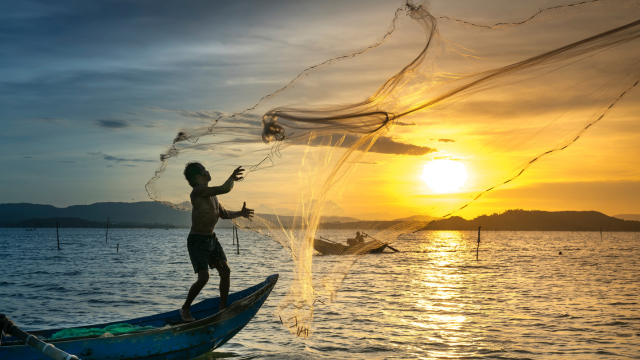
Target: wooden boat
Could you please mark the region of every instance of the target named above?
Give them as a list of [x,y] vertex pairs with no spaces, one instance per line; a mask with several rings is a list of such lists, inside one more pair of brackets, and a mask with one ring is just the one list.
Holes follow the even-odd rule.
[[388,245],[376,240],[368,242],[349,246],[342,244],[328,241],[321,239],[314,239],[314,249],[324,255],[352,255],[357,254],[378,253],[382,253],[387,246]]
[[[143,326],[153,326],[157,329],[110,336],[90,336],[52,340],[44,340],[62,329],[31,331],[29,333],[58,348],[83,360],[98,360],[133,359],[148,360],[193,359],[221,346],[231,339],[253,318],[267,298],[278,280],[278,274],[268,277],[264,282],[230,295],[228,299],[229,306],[222,312],[218,312],[219,298],[207,299],[192,306],[191,310],[196,322],[183,323],[178,310],[135,319],[97,325],[84,326],[76,328],[103,328],[109,325],[124,323]],[[0,360],[51,360],[47,356],[14,337],[8,337],[2,342],[0,348]]]

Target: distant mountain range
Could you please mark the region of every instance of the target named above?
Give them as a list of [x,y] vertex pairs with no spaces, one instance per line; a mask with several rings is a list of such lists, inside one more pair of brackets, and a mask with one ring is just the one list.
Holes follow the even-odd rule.
[[[455,216],[446,219],[436,220],[426,226],[421,230],[476,230],[481,226],[483,231],[601,231],[640,231],[640,221],[622,219],[615,217],[611,217],[596,211],[566,211],[550,212],[544,211],[508,210],[501,214],[483,215],[470,220]],[[341,223],[325,223],[320,226],[324,229],[373,229],[377,228],[384,229],[402,222],[397,220],[395,221],[377,221]],[[425,218],[416,218],[412,220],[429,221]]]
[[[88,205],[76,205],[61,209],[53,206],[23,203],[15,204],[0,204],[0,227],[22,227],[26,228],[55,227],[57,222],[62,227],[98,228],[106,226],[107,216],[111,227],[132,228],[136,227],[153,228],[189,228],[191,224],[191,213],[170,208],[156,202],[142,202],[128,203],[108,202]],[[640,215],[617,215],[613,217],[594,211],[561,211],[555,212],[539,211],[509,210],[501,214],[483,215],[470,220],[455,216],[450,218],[433,221],[423,230],[476,230],[481,225],[483,230],[520,231],[601,231],[640,231]],[[325,229],[384,229],[408,220],[430,221],[428,216],[416,216],[388,221],[362,221],[354,218],[330,216],[322,218],[320,228]],[[282,223],[285,228],[291,226],[294,217],[257,214],[261,217],[273,223]],[[218,223],[217,228],[232,228],[232,223],[227,220],[222,220]]]
[[[12,204],[0,204],[0,226],[22,227],[13,225],[23,224],[27,226],[25,222],[32,219],[63,218],[74,218],[101,223],[105,226],[109,216],[110,226],[117,227],[122,223],[157,224],[161,226],[170,225],[181,227],[191,227],[191,213],[177,210],[164,206],[156,202],[136,202],[132,203],[108,202],[105,203],[96,203],[89,205],[76,205],[63,208],[59,208],[49,205],[44,205],[24,203]],[[62,221],[61,227],[66,222]]]
[[[116,228],[120,227],[175,228],[191,228],[191,212],[177,210],[163,205],[156,201],[127,203],[119,202],[96,203],[89,205],[77,205],[61,208],[50,205],[45,205],[25,203],[0,204],[0,227],[23,227],[27,228],[42,227],[55,227],[57,221],[60,227],[69,227],[92,228],[106,227],[107,218],[109,218],[110,227]],[[354,218],[332,216],[321,219],[322,221],[341,222],[350,222],[359,220]],[[293,216],[280,216],[278,220],[288,227],[293,221]],[[222,220],[218,223],[217,228],[232,228],[232,223],[227,220]],[[271,222],[278,223],[276,215],[257,214]]]
[[509,210],[500,214],[484,215],[468,220],[456,216],[431,223],[424,229],[431,230],[476,230],[481,226],[482,230],[515,231],[601,231],[640,231],[640,221],[625,220],[610,216],[594,211],[561,211],[551,212],[543,211]]

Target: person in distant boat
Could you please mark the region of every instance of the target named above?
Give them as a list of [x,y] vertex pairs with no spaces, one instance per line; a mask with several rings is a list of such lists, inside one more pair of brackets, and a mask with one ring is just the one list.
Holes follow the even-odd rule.
[[369,235],[362,233],[362,234],[358,231],[356,234],[356,238],[355,238],[357,243],[360,244],[365,243],[364,237],[366,237]]
[[228,193],[233,189],[235,181],[242,180],[243,169],[239,166],[222,186],[211,187],[207,186],[212,177],[202,164],[195,162],[191,162],[186,165],[184,172],[185,177],[193,189],[190,195],[192,207],[192,226],[187,239],[187,247],[194,271],[198,277],[197,281],[191,286],[186,300],[180,311],[183,321],[195,321],[190,312],[191,304],[209,280],[209,272],[208,267],[217,269],[220,279],[220,312],[225,308],[230,284],[230,269],[227,263],[227,259],[214,231],[215,226],[219,219],[232,219],[240,217],[251,219],[255,211],[247,208],[245,201],[241,211],[226,211],[218,201],[217,196]]

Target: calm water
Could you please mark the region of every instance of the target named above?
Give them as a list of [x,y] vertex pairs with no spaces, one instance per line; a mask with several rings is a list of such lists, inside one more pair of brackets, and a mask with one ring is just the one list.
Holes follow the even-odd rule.
[[[605,233],[602,242],[599,233],[561,232],[485,232],[480,250],[480,261],[475,260],[476,232],[421,232],[393,244],[401,252],[364,256],[354,265],[334,303],[316,307],[313,336],[306,340],[293,338],[272,314],[291,281],[291,263],[286,252],[270,239],[246,232],[240,232],[241,252],[237,256],[231,244],[231,230],[219,230],[219,236],[225,248],[232,271],[232,292],[262,281],[268,274],[281,273],[280,282],[255,319],[230,342],[202,359],[225,357],[285,359],[411,359],[426,358],[551,359],[640,359],[640,235],[633,233]],[[111,229],[108,244],[104,241],[104,231],[91,229],[60,229],[62,251],[56,251],[55,229],[39,229],[32,233],[19,229],[0,229],[0,311],[9,315],[26,330],[97,323],[143,316],[179,308],[191,283],[195,280],[186,249],[186,230],[163,230]],[[218,296],[217,279],[213,277],[203,292],[204,296]],[[323,236],[344,240],[352,232],[326,231]],[[336,257],[315,256],[314,260],[320,265],[335,261]]]

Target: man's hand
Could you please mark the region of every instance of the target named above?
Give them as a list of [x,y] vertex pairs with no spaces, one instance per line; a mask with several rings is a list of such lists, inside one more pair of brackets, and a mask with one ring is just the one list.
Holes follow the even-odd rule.
[[240,165],[239,167],[234,170],[231,176],[232,177],[234,181],[239,181],[243,179],[243,175],[242,177],[244,170]]
[[251,220],[254,214],[254,210],[252,209],[248,209],[246,206],[246,202],[244,202],[243,205],[242,209],[240,212],[241,216],[247,218]]

